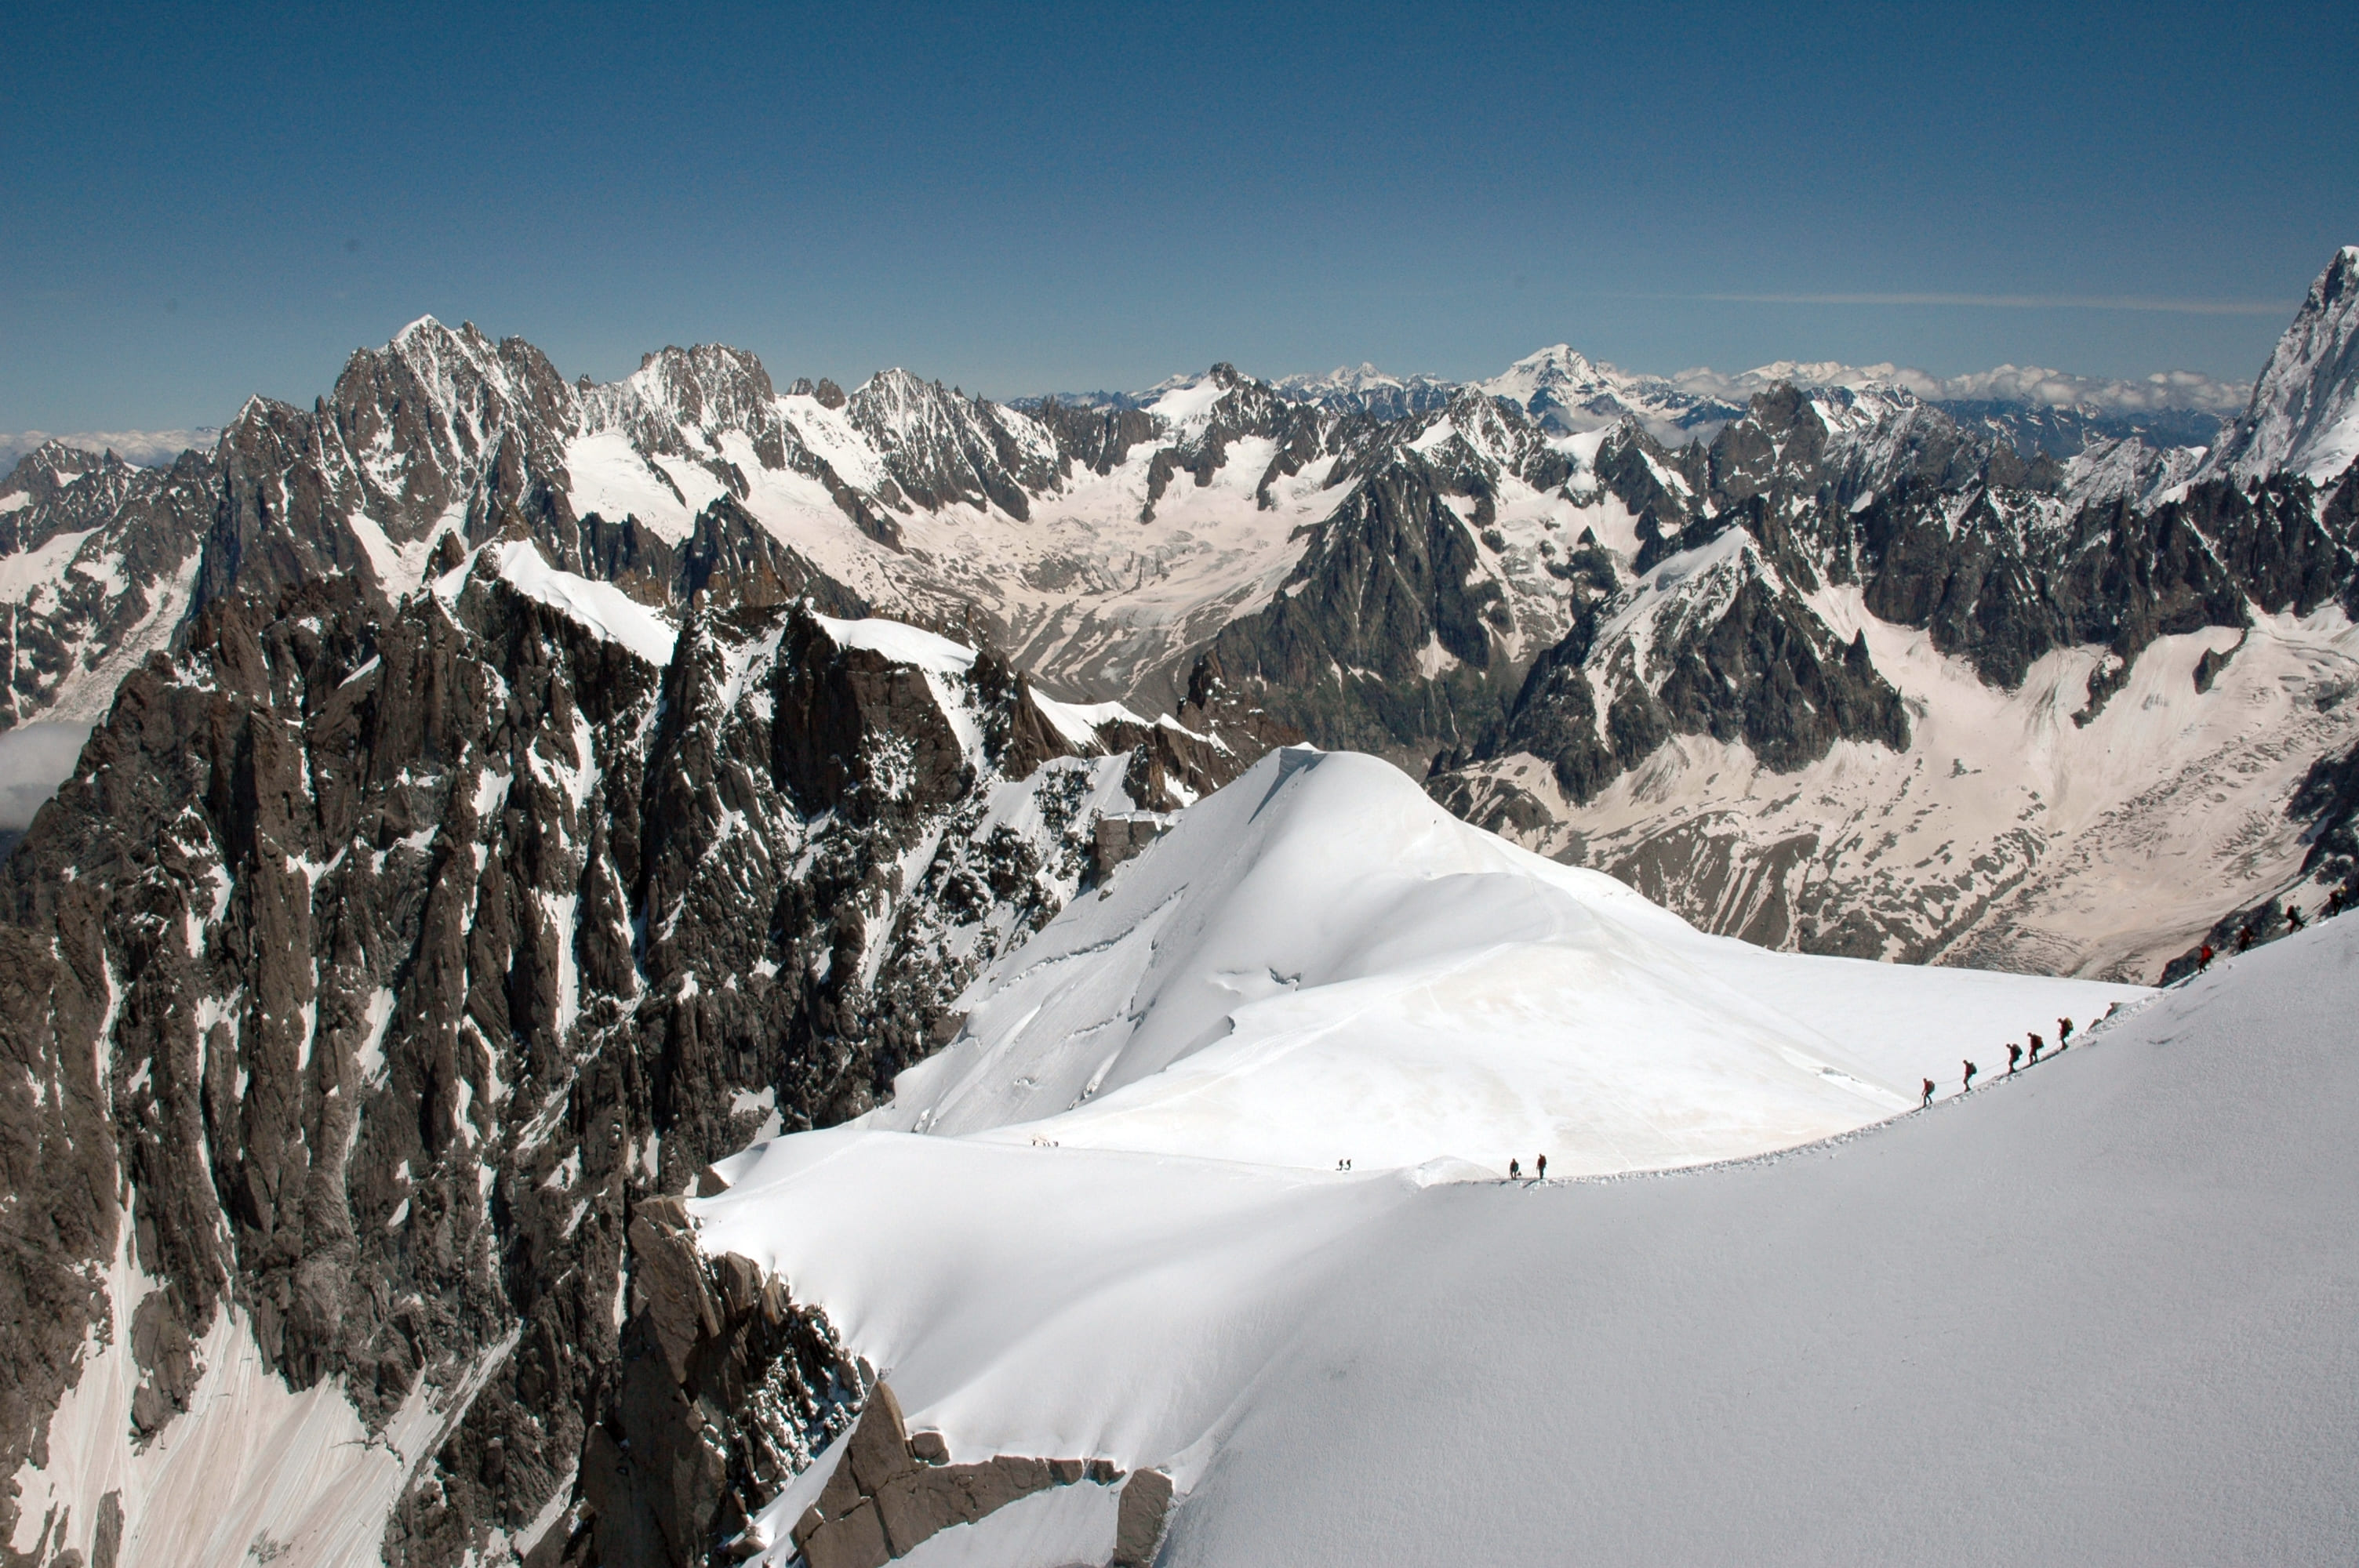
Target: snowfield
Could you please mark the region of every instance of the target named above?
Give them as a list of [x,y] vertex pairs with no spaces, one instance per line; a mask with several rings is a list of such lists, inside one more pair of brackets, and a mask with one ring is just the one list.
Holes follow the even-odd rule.
[[[998,1454],[1086,1454],[1169,1471],[1180,1493],[1165,1563],[2305,1560],[2344,1555],[2359,1524],[2359,1173],[2345,1136],[2359,1088],[2346,1023],[2359,1000],[2359,922],[2333,921],[2169,992],[1775,955],[1701,935],[1605,879],[1552,865],[1455,823],[1381,762],[1297,750],[1268,758],[975,985],[967,1034],[864,1124],[779,1139],[723,1163],[729,1191],[693,1205],[708,1250],[747,1254],[821,1308],[961,1462]],[[1075,1522],[1038,1499],[928,1542],[959,1562],[1045,1568],[1071,1560]],[[2074,1048],[2009,1080],[1998,1043],[2069,1011],[2084,1020]],[[1958,1052],[1973,1052],[1986,1077],[1925,1112],[1890,1110],[1926,1065],[1953,1092]],[[828,1454],[766,1512],[779,1542],[835,1463]],[[1505,1182],[1495,1170],[1542,1151],[1588,1179]]]
[[1180,816],[1173,832],[969,989],[965,1028],[952,1046],[901,1076],[892,1102],[863,1120],[867,1128],[1201,1157],[1317,1170],[1396,1168],[1458,1159],[1506,1174],[1508,1157],[1548,1152],[1557,1173],[1603,1173],[1742,1157],[1848,1130],[1917,1103],[1924,1076],[1954,1092],[1963,1058],[2003,1066],[2005,1041],[2141,997],[2138,988],[1783,955],[1701,933],[1603,874],[1558,865],[1453,818],[1388,762],[1299,746],[1270,754],[1238,782]]

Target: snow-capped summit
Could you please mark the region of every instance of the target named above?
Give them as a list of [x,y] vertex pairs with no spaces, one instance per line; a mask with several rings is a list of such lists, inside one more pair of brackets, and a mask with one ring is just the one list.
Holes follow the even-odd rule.
[[2342,248],[2311,287],[2304,303],[2270,357],[2254,391],[2249,407],[2218,446],[2205,470],[2249,481],[2279,472],[2298,473],[2321,485],[2341,475],[2359,456],[2359,245]]
[[868,1126],[1322,1169],[1347,1153],[1363,1168],[1417,1166],[1444,1157],[1505,1165],[1499,1149],[1549,1148],[1565,1173],[1603,1173],[1747,1155],[1853,1129],[1913,1104],[1919,1078],[2025,1021],[2135,1000],[2136,988],[1775,954],[1695,930],[1610,877],[1550,862],[1453,818],[1397,769],[1371,756],[1297,747],[1267,754],[1239,780],[1190,809],[1098,899],[1079,902],[969,989],[962,1041],[904,1075]]
[[1498,375],[1474,384],[1486,395],[1511,402],[1542,426],[1560,432],[1578,433],[1632,419],[1658,439],[1676,444],[1699,435],[1705,436],[1741,415],[1741,406],[1689,391],[1663,378],[1636,375],[1592,360],[1563,343],[1557,343],[1517,361]]

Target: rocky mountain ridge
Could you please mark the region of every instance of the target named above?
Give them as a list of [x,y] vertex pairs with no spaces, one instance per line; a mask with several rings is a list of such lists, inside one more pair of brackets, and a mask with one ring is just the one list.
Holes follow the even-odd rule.
[[1220,784],[1259,750],[1207,665],[1180,718],[1159,724],[1046,700],[1005,660],[897,622],[827,616],[806,597],[766,605],[701,594],[676,628],[611,586],[559,570],[519,537],[448,561],[389,611],[353,577],[232,590],[206,603],[179,654],[143,663],[5,871],[15,975],[0,1037],[17,1070],[0,1111],[20,1246],[5,1283],[20,1331],[0,1369],[12,1493],[0,1537],[24,1561],[140,1561],[204,1528],[191,1499],[240,1480],[182,1430],[199,1406],[210,1431],[275,1422],[266,1380],[280,1379],[351,1435],[350,1455],[315,1475],[309,1512],[243,1515],[255,1547],[319,1541],[324,1514],[358,1515],[389,1562],[445,1563],[547,1531],[615,1406],[632,1208],[756,1135],[857,1115],[929,1049],[963,977],[1045,919],[1093,877],[1098,818],[1172,807]]
[[[776,1280],[667,1286],[651,1204],[758,1135],[856,1117],[958,1027],[951,1001],[970,976],[1269,746],[1302,736],[1406,762],[1457,813],[1548,852],[1605,868],[1709,928],[1821,951],[2140,974],[2230,910],[2349,876],[2347,759],[2359,745],[2359,470],[2261,472],[2126,434],[2061,457],[2008,426],[1889,387],[1767,387],[1705,439],[1671,443],[1572,395],[1604,368],[1542,354],[1525,399],[1359,375],[1310,396],[1218,365],[1138,400],[1004,406],[900,373],[777,389],[750,354],[667,349],[617,384],[569,383],[530,345],[422,321],[353,362],[311,409],[253,400],[205,455],[158,470],[44,447],[0,486],[0,573],[11,615],[9,720],[99,719],[78,767],[0,872],[12,983],[0,996],[0,1141],[19,1248],[0,1285],[21,1333],[0,1361],[1,1545],[15,1562],[125,1563],[194,1525],[189,1498],[230,1498],[205,1526],[227,1559],[353,1549],[405,1563],[636,1560],[660,1499],[670,1561],[720,1552],[749,1498],[853,1417],[869,1382]],[[2325,452],[2343,426],[2344,253],[2261,380],[2239,452]],[[253,1433],[333,1454],[297,1497],[246,1484]],[[660,1450],[699,1478],[686,1493],[642,1468]]]

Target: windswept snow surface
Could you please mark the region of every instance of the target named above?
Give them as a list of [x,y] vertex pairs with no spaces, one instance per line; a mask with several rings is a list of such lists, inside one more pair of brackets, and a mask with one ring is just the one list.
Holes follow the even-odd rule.
[[1295,747],[1269,755],[1237,783],[1180,816],[1175,831],[969,989],[966,1033],[951,1048],[904,1074],[869,1127],[1195,1156],[1311,1169],[1405,1167],[1448,1156],[1495,1167],[1545,1149],[1561,1173],[1629,1171],[1739,1157],[1847,1130],[1916,1103],[1921,1076],[1953,1087],[1963,1057],[2002,1061],[2004,1040],[2143,995],[2136,988],[1780,955],[1701,934],[1607,876],[1548,861],[1451,817],[1388,762]]
[[[1156,1153],[841,1129],[777,1140],[723,1164],[732,1190],[694,1205],[705,1244],[776,1267],[891,1379],[914,1425],[943,1430],[955,1456],[1081,1452],[1169,1469],[1180,1493],[1165,1564],[1440,1563],[2343,1561],[2359,1529],[2359,1171],[2347,1144],[2359,1091],[2346,1022],[2359,1003],[2359,921],[2342,920],[2224,964],[2022,1075],[1871,1130],[1768,1158],[1649,1177],[1512,1184],[1435,1170],[1340,1173]],[[968,1526],[960,1561],[1032,1568],[1064,1561],[1030,1519]],[[778,1500],[773,1540],[835,1458],[832,1454]]]

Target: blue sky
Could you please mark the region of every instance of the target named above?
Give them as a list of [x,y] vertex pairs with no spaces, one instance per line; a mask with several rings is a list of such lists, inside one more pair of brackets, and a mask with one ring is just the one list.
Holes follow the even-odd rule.
[[[1222,358],[1265,375],[1370,359],[1390,369],[1474,376],[1556,340],[1636,369],[1737,368],[1777,358],[1893,359],[1948,375],[2012,361],[2109,376],[2178,368],[2249,378],[2333,246],[2359,241],[2359,175],[2348,87],[2359,67],[2347,12],[2324,6],[1380,6],[701,7],[274,6],[137,8],[16,3],[0,112],[0,428],[117,428],[220,422],[249,391],[309,402],[351,351],[426,312],[538,342],[567,373],[613,377],[663,343],[721,340],[756,351],[776,374],[857,378],[892,362],[993,395],[1139,384]],[[2164,301],[2158,310],[2039,301]]]

